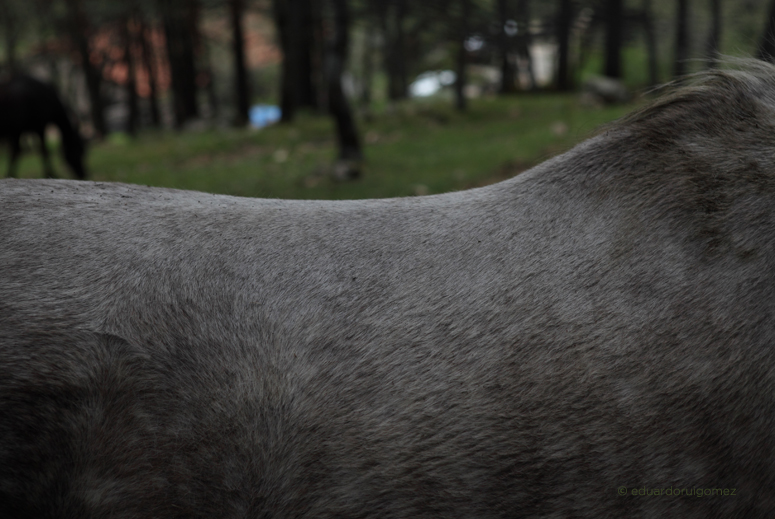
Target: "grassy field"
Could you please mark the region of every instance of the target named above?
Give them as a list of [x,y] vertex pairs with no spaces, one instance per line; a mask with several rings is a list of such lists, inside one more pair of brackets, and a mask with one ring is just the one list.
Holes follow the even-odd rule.
[[[92,180],[125,182],[253,197],[311,199],[338,199],[371,198],[432,194],[481,186],[508,178],[569,148],[588,137],[600,125],[617,118],[632,110],[633,106],[602,108],[582,107],[575,95],[538,94],[474,100],[466,114],[456,113],[447,102],[409,102],[359,122],[365,153],[363,176],[356,181],[338,182],[326,174],[336,154],[332,123],[327,116],[302,115],[293,125],[278,125],[260,130],[219,129],[193,133],[145,133],[134,139],[118,134],[90,147],[88,165]],[[18,176],[25,178],[40,178],[42,167],[38,154],[28,152],[23,157]],[[60,176],[65,176],[64,167],[57,154],[56,166]]]

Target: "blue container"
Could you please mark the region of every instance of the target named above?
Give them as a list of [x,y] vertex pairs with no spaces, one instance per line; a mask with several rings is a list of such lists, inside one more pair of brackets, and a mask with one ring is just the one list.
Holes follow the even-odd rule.
[[270,105],[253,105],[249,111],[249,117],[251,126],[258,128],[264,127],[279,121],[281,117],[281,111],[278,106]]

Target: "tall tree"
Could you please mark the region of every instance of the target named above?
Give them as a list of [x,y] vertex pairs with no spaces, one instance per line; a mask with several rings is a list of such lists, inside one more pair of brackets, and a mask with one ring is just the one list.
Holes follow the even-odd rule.
[[242,19],[244,15],[244,4],[243,0],[229,0],[230,16],[232,31],[232,42],[235,76],[236,113],[235,124],[239,126],[246,126],[249,116],[249,90],[247,70],[245,55],[245,49],[242,25]]
[[530,25],[531,17],[529,0],[518,0],[517,5],[517,27],[516,48],[517,54],[521,62],[525,63],[529,84],[529,90],[535,89],[536,85],[532,59],[530,52],[531,40]]
[[711,27],[706,44],[706,52],[707,64],[709,68],[716,67],[720,53],[719,48],[721,36],[721,0],[710,0],[711,16]]
[[324,97],[321,91],[322,84],[325,80],[322,69],[323,51],[322,35],[323,31],[322,6],[320,0],[300,0],[301,30],[298,34],[300,38],[299,47],[300,51],[298,56],[299,60],[298,67],[299,76],[298,103],[300,107],[306,107],[315,110],[325,110],[325,104]]
[[573,17],[573,11],[572,0],[560,0],[557,20],[558,54],[557,88],[562,91],[566,91],[572,89],[572,84],[569,67],[570,35]]
[[687,70],[686,66],[689,53],[689,38],[688,34],[689,14],[689,7],[688,0],[677,0],[676,30],[675,51],[674,68],[673,73],[675,77],[679,77],[685,75]]
[[136,86],[136,79],[134,53],[135,43],[135,26],[130,19],[128,11],[119,18],[119,31],[124,48],[123,57],[127,71],[127,79],[125,87],[128,103],[128,112],[127,131],[131,136],[136,134],[139,116],[138,111],[138,96]]
[[605,55],[605,67],[604,74],[609,77],[614,78],[622,78],[621,59],[621,52],[623,41],[623,25],[624,19],[623,4],[623,0],[607,0],[606,7],[606,32]]
[[198,4],[193,0],[163,0],[163,8],[164,28],[171,80],[175,121],[176,127],[180,128],[186,121],[199,117],[199,112],[197,100],[196,76],[195,43],[197,39],[194,33],[197,28]]
[[6,61],[6,65],[9,71],[13,72],[17,69],[16,56],[16,48],[19,35],[19,26],[20,22],[16,7],[16,3],[9,0],[0,0],[0,21],[5,39]]
[[86,82],[90,103],[90,113],[95,133],[98,138],[105,136],[107,132],[107,128],[104,113],[104,102],[101,90],[101,71],[96,69],[91,60],[89,40],[91,29],[81,0],[67,0],[68,16],[68,23],[71,35],[79,55]]
[[513,93],[516,89],[516,73],[513,55],[513,43],[517,30],[517,25],[512,15],[509,0],[498,0],[498,9],[500,30],[498,39],[499,45],[501,64],[501,78],[500,93]]
[[330,33],[327,39],[326,66],[327,95],[330,112],[336,122],[337,140],[339,147],[339,159],[349,164],[345,177],[357,176],[358,172],[357,167],[351,164],[361,161],[362,155],[361,146],[352,112],[342,86],[342,79],[349,48],[349,36],[350,18],[347,0],[328,0],[331,6],[333,21]]
[[370,107],[372,99],[372,87],[375,65],[375,56],[377,52],[377,42],[375,32],[375,23],[370,16],[367,20],[367,29],[365,33],[365,41],[362,66],[363,72],[361,95],[361,105],[367,109]]
[[273,8],[275,21],[279,36],[283,59],[281,70],[281,100],[282,122],[290,122],[299,107],[321,108],[324,104],[317,84],[322,83],[320,34],[322,30],[321,13],[321,4],[319,0],[273,0]]
[[147,76],[149,85],[149,101],[151,116],[151,124],[155,127],[160,127],[161,123],[160,112],[158,104],[158,92],[155,56],[153,49],[153,43],[151,39],[153,35],[153,27],[148,25],[140,10],[135,12],[135,19],[138,25],[138,38],[141,44],[142,60]]
[[[211,119],[217,119],[218,115],[218,96],[215,92],[215,73],[213,73],[210,56],[212,48],[207,39],[202,37],[202,32],[197,29],[195,24],[192,33],[194,36],[194,54],[197,60],[196,83],[198,87],[204,89],[210,111],[208,115]],[[197,20],[200,16],[196,15],[193,20]]]
[[760,42],[757,53],[757,58],[775,63],[775,0],[773,0],[770,5],[769,14],[766,24],[764,33]]
[[651,0],[643,0],[642,9],[642,20],[647,52],[647,58],[648,74],[650,85],[657,85],[659,82],[657,66],[657,53],[656,40],[653,19],[653,12]]
[[294,118],[298,103],[298,87],[299,83],[298,76],[299,34],[301,30],[301,19],[299,10],[296,5],[298,0],[273,0],[273,11],[283,57],[281,66],[280,91],[281,122],[291,122]]
[[383,8],[380,18],[382,22],[382,30],[386,43],[385,62],[388,75],[388,96],[390,100],[398,100],[406,98],[408,94],[408,85],[406,61],[406,49],[405,26],[407,14],[407,0],[394,0],[392,1],[382,1],[378,2]]
[[469,35],[469,21],[471,14],[471,0],[459,0],[460,8],[460,16],[458,22],[457,47],[456,74],[455,88],[456,106],[457,110],[464,111],[467,109],[467,102],[465,93],[465,89],[467,82],[467,54],[466,41]]

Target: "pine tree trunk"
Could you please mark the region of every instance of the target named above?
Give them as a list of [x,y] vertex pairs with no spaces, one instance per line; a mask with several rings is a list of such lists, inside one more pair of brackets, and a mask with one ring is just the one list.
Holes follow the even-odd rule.
[[175,121],[176,128],[180,128],[189,120],[199,117],[197,98],[196,69],[194,50],[196,38],[192,31],[195,21],[196,4],[188,0],[165,0],[164,5],[164,24],[172,87]]
[[365,37],[365,45],[363,59],[363,71],[361,95],[361,105],[368,110],[371,104],[372,98],[372,87],[374,71],[374,65],[376,50],[373,22],[370,20]]
[[[509,0],[498,0],[498,9],[500,26],[499,41],[501,64],[501,79],[500,92],[506,94],[515,92],[516,88],[516,74],[513,57],[513,41],[515,34],[507,32],[510,22],[514,24],[509,7]],[[513,25],[512,30],[516,29],[516,25]]]
[[249,119],[249,90],[247,70],[245,55],[244,37],[242,27],[242,18],[244,15],[244,4],[243,0],[229,0],[230,15],[232,30],[232,46],[234,62],[235,80],[236,113],[235,122],[236,126],[245,126]]
[[604,74],[609,77],[614,78],[622,78],[621,57],[623,26],[624,17],[623,14],[623,0],[608,0],[606,12],[606,57]]
[[[326,60],[326,70],[329,110],[336,123],[337,139],[339,147],[339,160],[351,162],[361,160],[362,156],[360,142],[351,109],[342,87],[342,76],[348,52],[349,42],[348,34],[349,28],[349,13],[347,0],[330,0],[333,11],[333,24],[332,33],[329,39],[328,50]],[[352,177],[357,175],[357,169],[349,172],[346,176]]]
[[0,4],[0,20],[2,21],[3,31],[5,38],[6,64],[8,72],[14,73],[17,69],[16,50],[18,35],[17,23],[18,21],[13,8],[7,0],[3,0]]
[[721,35],[721,0],[710,0],[711,16],[711,28],[706,45],[706,50],[707,64],[708,68],[713,68],[717,65],[719,57],[719,47]]
[[89,38],[90,28],[82,5],[81,0],[68,0],[67,4],[68,8],[69,21],[71,33],[81,60],[81,63],[85,78],[90,102],[90,112],[95,134],[100,139],[108,133],[104,114],[104,103],[101,91],[101,72],[95,68],[90,59]]
[[136,18],[138,22],[138,31],[142,54],[143,66],[147,72],[149,87],[149,100],[152,126],[157,128],[161,126],[161,120],[158,102],[157,87],[157,78],[155,64],[155,58],[152,47],[152,40],[149,44],[149,39],[152,34],[152,28],[147,27],[145,21],[138,10]]
[[456,80],[455,84],[456,104],[457,111],[465,111],[467,108],[467,101],[465,91],[467,80],[466,70],[467,66],[467,51],[465,44],[469,30],[470,4],[470,0],[459,0],[461,9],[460,14],[460,19],[458,20],[457,49]]
[[652,86],[659,84],[657,65],[657,51],[655,34],[653,22],[653,12],[651,4],[651,0],[643,0],[643,4],[642,8],[643,14],[643,27],[647,53],[647,61],[649,81]]
[[675,45],[674,77],[679,77],[685,75],[687,70],[686,66],[689,53],[688,23],[689,19],[688,8],[688,0],[677,0],[676,36]]
[[299,46],[298,62],[297,66],[299,82],[298,89],[298,106],[310,108],[314,110],[325,110],[325,102],[319,88],[325,81],[322,70],[322,14],[320,0],[297,0],[299,4],[300,15]]
[[557,88],[562,91],[567,91],[572,89],[572,82],[569,68],[570,36],[572,22],[573,18],[572,5],[572,0],[560,0],[557,29],[559,48],[557,79]]
[[528,76],[529,90],[534,90],[536,86],[535,76],[533,66],[532,57],[530,53],[531,40],[530,27],[530,5],[529,0],[519,0],[517,4],[517,23],[518,27],[517,40],[517,54],[522,62],[526,63],[526,72]]
[[403,99],[407,97],[408,86],[405,54],[406,50],[405,43],[405,32],[404,27],[407,10],[406,0],[396,0],[392,3],[384,2],[384,13],[382,17],[383,27],[386,43],[386,66],[388,74],[388,96],[391,101]]
[[124,46],[124,60],[127,67],[127,82],[125,86],[128,106],[127,132],[131,135],[135,135],[137,131],[138,121],[138,98],[136,86],[136,80],[135,65],[133,53],[134,45],[134,34],[133,27],[130,28],[131,21],[129,16],[125,16],[119,21],[120,25],[121,38]]
[[294,119],[299,100],[299,76],[298,72],[299,54],[299,39],[298,35],[301,29],[300,13],[296,0],[274,0],[273,5],[276,26],[278,31],[283,58],[281,69],[280,86],[281,122],[286,123],[290,122]]

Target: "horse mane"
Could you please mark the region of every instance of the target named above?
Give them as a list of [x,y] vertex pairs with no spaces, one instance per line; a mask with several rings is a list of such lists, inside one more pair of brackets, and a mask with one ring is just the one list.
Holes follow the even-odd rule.
[[742,212],[762,212],[761,198],[775,193],[775,66],[758,60],[726,58],[722,65],[727,68],[708,70],[679,79],[662,87],[667,93],[647,106],[603,128],[593,141],[595,145],[585,149],[576,164],[582,164],[598,195],[612,195],[637,211],[654,211],[667,217],[679,228],[690,229],[707,254],[717,254],[732,246],[735,234],[729,227],[730,214]]
[[[694,125],[712,124],[738,118],[736,116],[749,114],[750,110],[760,109],[762,102],[771,109],[775,106],[775,66],[767,62],[754,59],[728,57],[720,61],[721,68],[710,69],[682,77],[655,88],[653,92],[665,91],[663,95],[643,108],[633,112],[603,129],[655,130],[661,128],[662,132],[689,124]],[[721,119],[711,120],[710,115],[725,116]]]

